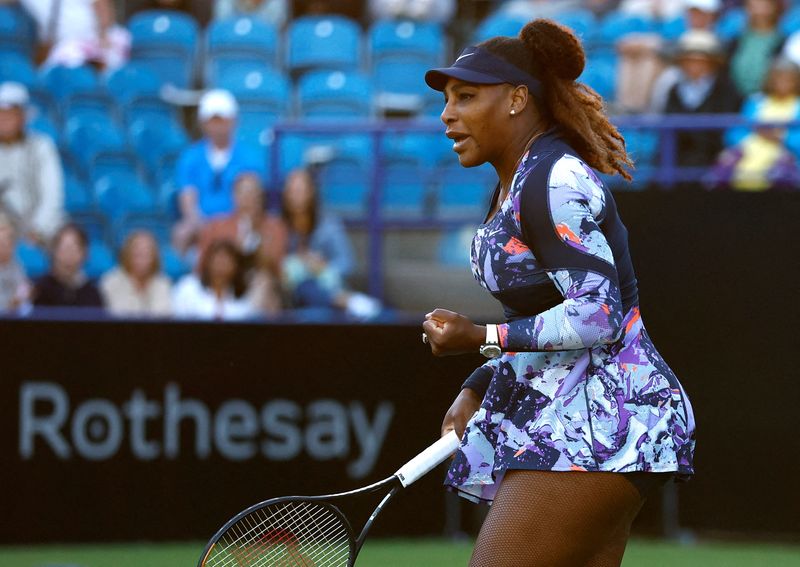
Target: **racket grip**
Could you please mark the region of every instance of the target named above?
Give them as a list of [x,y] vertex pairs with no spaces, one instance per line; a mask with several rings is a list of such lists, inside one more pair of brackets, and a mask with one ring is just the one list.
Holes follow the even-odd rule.
[[457,449],[460,443],[460,439],[453,430],[448,433],[400,468],[395,474],[405,488],[413,483],[446,459]]

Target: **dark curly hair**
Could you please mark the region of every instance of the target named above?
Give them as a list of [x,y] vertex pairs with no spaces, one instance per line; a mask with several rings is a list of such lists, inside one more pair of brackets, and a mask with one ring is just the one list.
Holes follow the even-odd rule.
[[237,245],[232,241],[225,239],[212,241],[202,258],[199,268],[200,279],[204,287],[209,287],[211,284],[210,271],[211,261],[217,254],[221,253],[226,254],[234,260],[235,266],[235,270],[231,284],[235,297],[240,298],[246,293],[247,289],[245,274],[244,258]]
[[633,164],[626,152],[624,139],[605,114],[602,97],[588,86],[577,81],[585,66],[585,53],[580,41],[570,29],[548,19],[536,19],[525,25],[517,37],[498,36],[481,43],[480,47],[524,70],[541,81],[543,85],[542,99],[536,101],[546,123],[561,125],[565,138],[587,164],[604,173],[618,173],[628,180],[632,179],[628,170]]

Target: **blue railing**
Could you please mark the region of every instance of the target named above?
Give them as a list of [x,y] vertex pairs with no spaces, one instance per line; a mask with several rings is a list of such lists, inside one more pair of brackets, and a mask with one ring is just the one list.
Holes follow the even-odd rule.
[[[706,115],[635,115],[614,117],[613,122],[620,129],[658,132],[658,162],[653,168],[658,187],[667,190],[672,189],[680,181],[698,178],[698,168],[682,168],[677,165],[677,136],[680,130],[726,130],[730,128],[766,126],[800,128],[800,121],[779,123],[754,121],[737,114],[710,114]],[[372,136],[374,156],[382,156],[383,139],[387,136],[403,133],[444,133],[444,126],[438,119],[406,121],[359,121],[289,122],[277,124],[274,129],[274,138],[271,148],[272,178],[271,188],[276,198],[283,183],[281,168],[281,138],[289,134],[324,135],[362,134]],[[348,226],[367,229],[368,238],[368,291],[375,297],[383,298],[383,270],[382,237],[386,229],[416,229],[449,227],[478,222],[477,218],[440,220],[424,219],[414,220],[410,219],[392,220],[382,218],[382,185],[384,162],[379,159],[371,160],[370,187],[365,219],[348,222]],[[273,197],[272,203],[280,202]]]

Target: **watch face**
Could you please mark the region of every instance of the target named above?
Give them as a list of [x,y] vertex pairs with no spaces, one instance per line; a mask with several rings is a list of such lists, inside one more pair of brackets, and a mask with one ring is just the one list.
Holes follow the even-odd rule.
[[480,353],[487,358],[491,359],[500,357],[502,353],[501,348],[497,345],[493,345],[485,345],[481,346]]

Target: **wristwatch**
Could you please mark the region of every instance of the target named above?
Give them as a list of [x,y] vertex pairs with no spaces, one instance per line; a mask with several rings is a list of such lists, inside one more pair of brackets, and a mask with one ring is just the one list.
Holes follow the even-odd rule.
[[496,324],[488,324],[486,327],[486,336],[485,343],[480,348],[480,354],[489,359],[492,359],[500,357],[502,353],[499,341],[499,338]]

